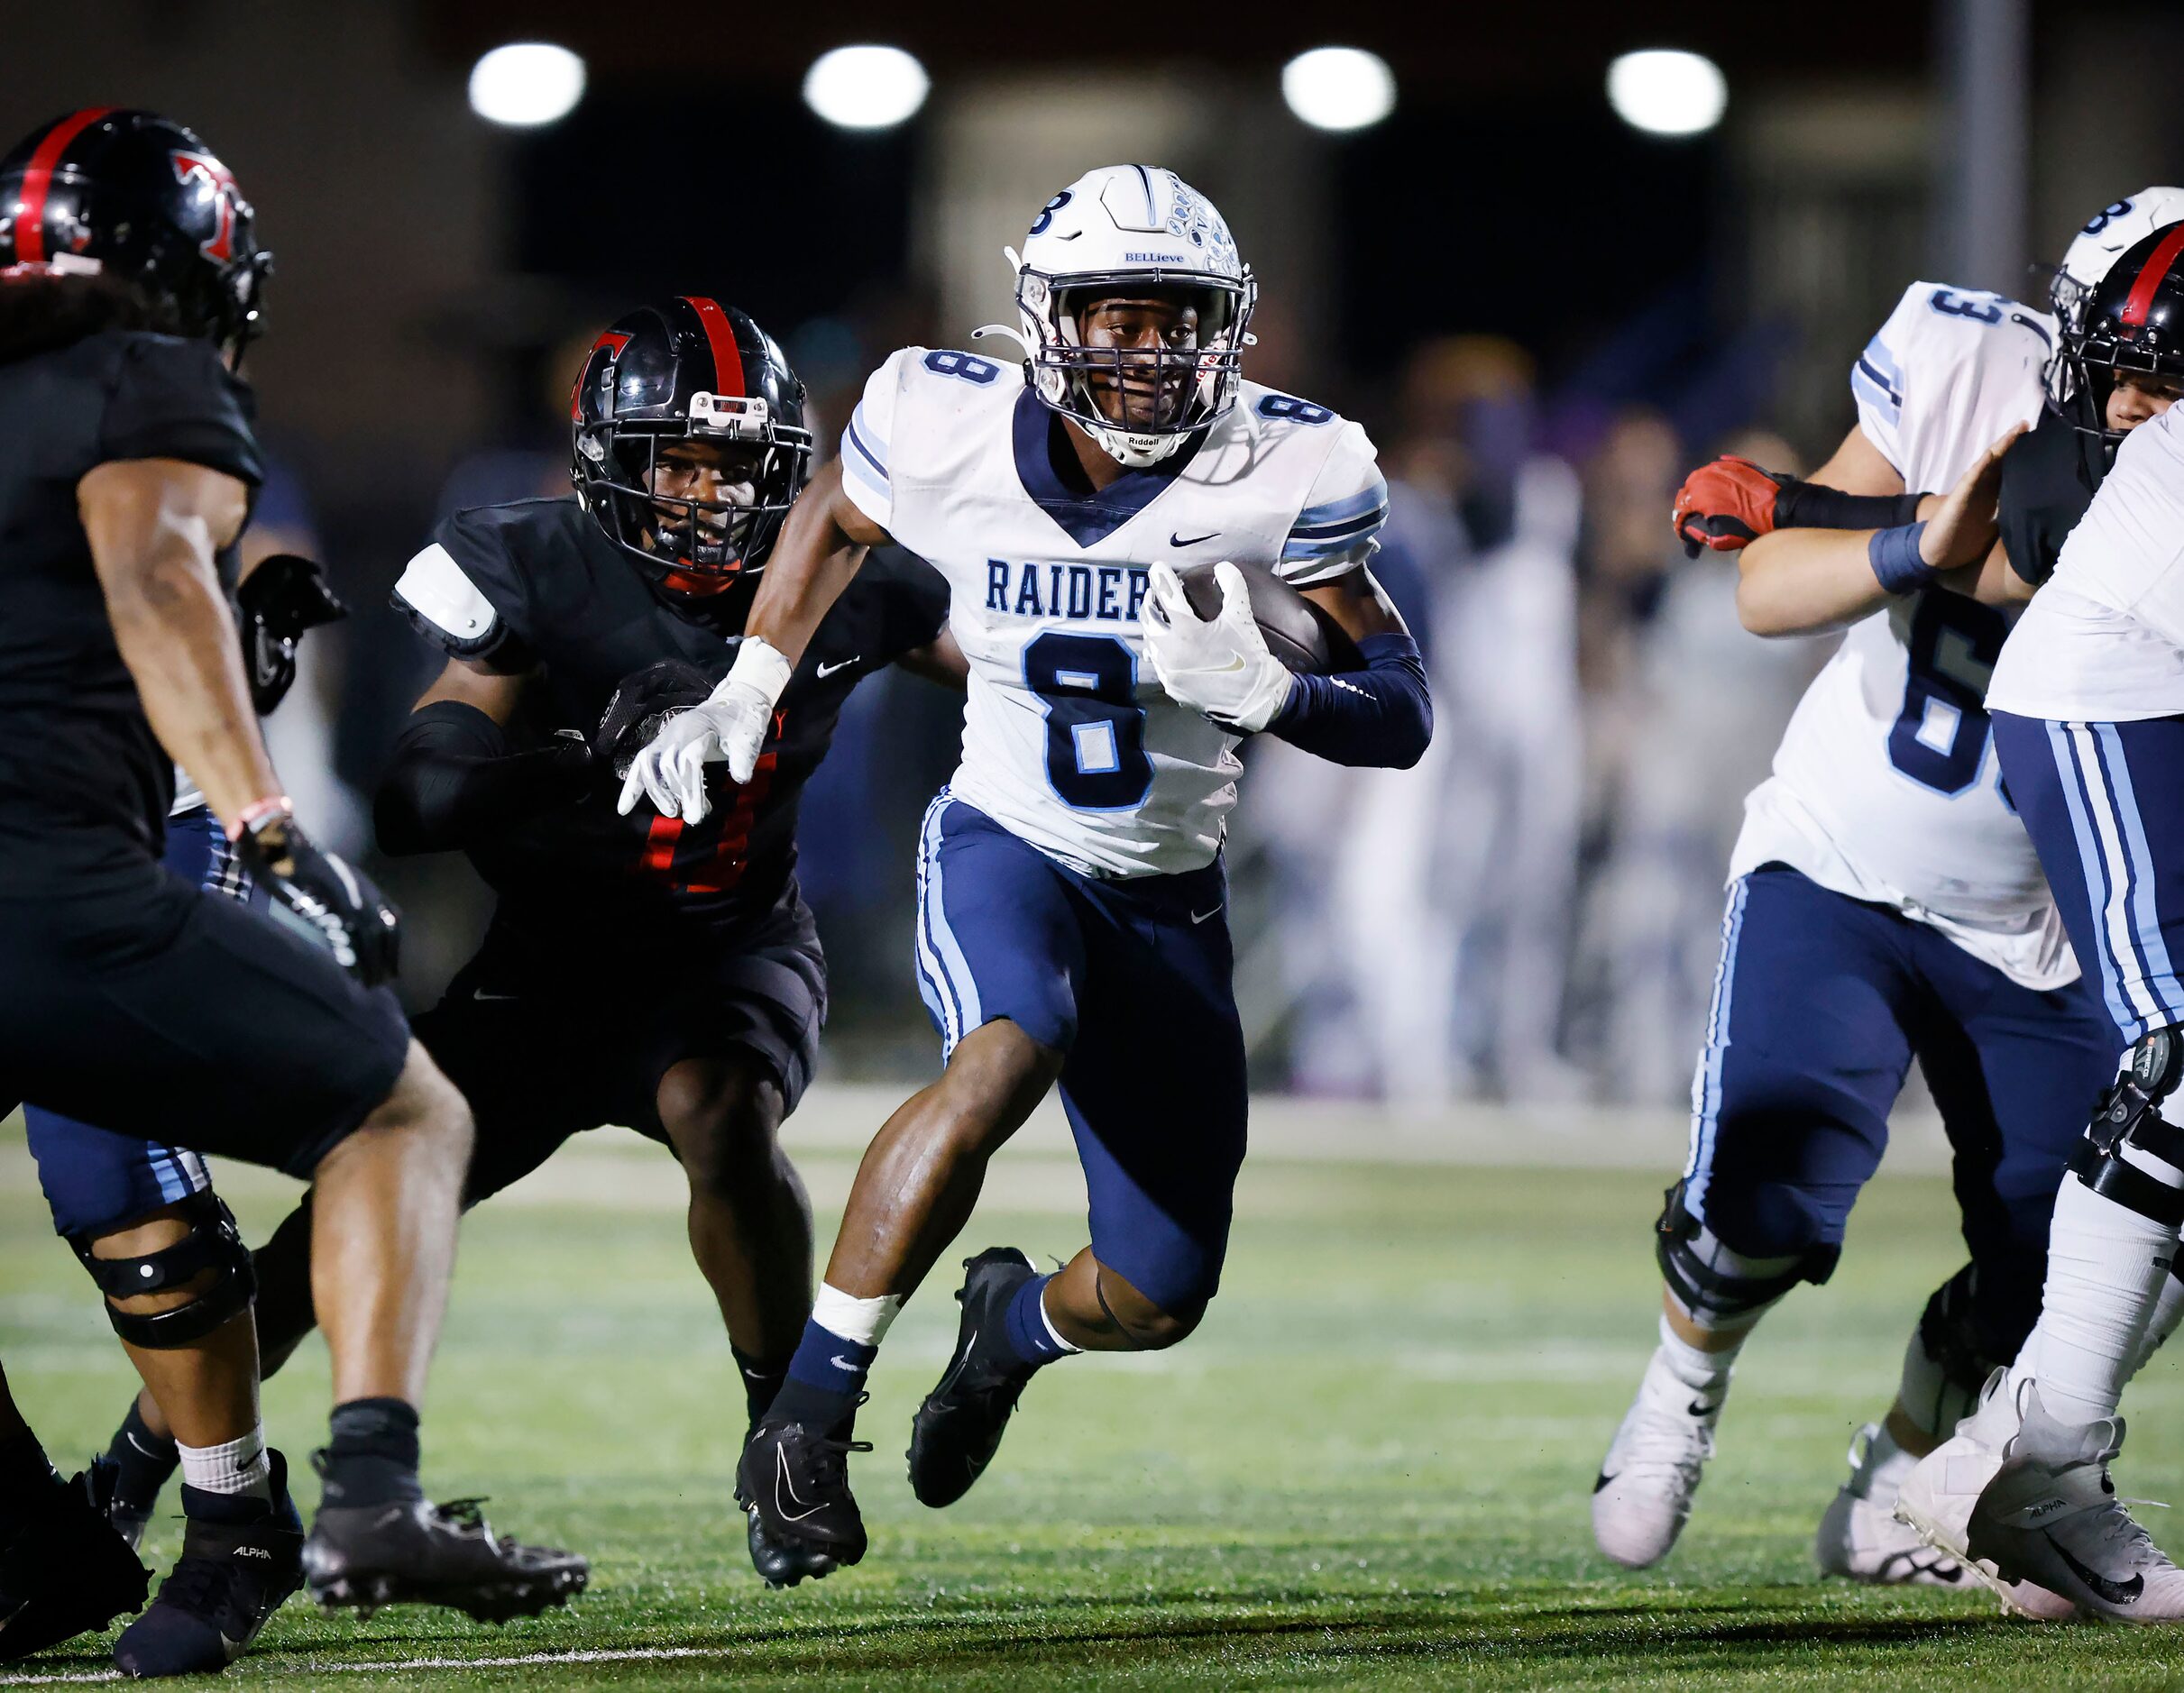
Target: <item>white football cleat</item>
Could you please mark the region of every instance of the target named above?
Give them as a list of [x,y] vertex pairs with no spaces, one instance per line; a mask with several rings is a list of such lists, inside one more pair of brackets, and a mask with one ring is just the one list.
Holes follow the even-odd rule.
[[1661,1351],[1656,1351],[1600,1469],[1591,1507],[1596,1542],[1604,1555],[1626,1568],[1643,1569],[1658,1561],[1670,1551],[1688,1517],[1704,1464],[1714,1452],[1714,1430],[1727,1396],[1726,1382],[1709,1397],[1695,1391],[1673,1373]]
[[1955,1559],[1929,1546],[1918,1531],[1896,1520],[1895,1510],[1898,1490],[1919,1460],[1895,1444],[1881,1425],[1868,1423],[1858,1432],[1848,1454],[1852,1472],[1825,1513],[1815,1538],[1814,1555],[1822,1572],[1869,1584],[1968,1588],[1973,1580]]
[[2078,1425],[2062,1424],[2044,1413],[2034,1380],[2027,1380],[2021,1390],[2022,1423],[1999,1469],[1971,1511],[1968,1542],[1975,1555],[1991,1558],[2001,1570],[2038,1583],[2075,1601],[2083,1611],[2117,1621],[2144,1624],[2184,1620],[2184,1572],[2161,1551],[2116,1496],[2107,1468],[2120,1451],[2125,1426],[2120,1416]]
[[1921,1460],[1901,1482],[1895,1515],[1930,1546],[1958,1560],[1967,1571],[1995,1592],[2007,1611],[2041,1621],[2063,1621],[2078,1614],[2073,1599],[2024,1578],[2026,1572],[2014,1568],[2005,1574],[1991,1557],[1971,1555],[1968,1550],[1975,1506],[2005,1463],[2005,1450],[2020,1432],[2020,1420],[2012,1396],[2003,1390],[2007,1371],[1998,1368],[1990,1376],[1976,1412],[1959,1423],[1954,1435]]

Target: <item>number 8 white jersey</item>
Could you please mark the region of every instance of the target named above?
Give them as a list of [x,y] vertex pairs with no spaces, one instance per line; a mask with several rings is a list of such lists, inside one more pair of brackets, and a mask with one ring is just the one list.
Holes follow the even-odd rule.
[[1166,461],[1092,493],[1083,490],[1056,416],[1024,385],[1019,368],[963,352],[912,347],[895,353],[871,378],[841,443],[844,490],[864,513],[943,572],[950,585],[950,627],[970,664],[962,752],[951,791],[1055,859],[1090,874],[1177,874],[1206,865],[1218,850],[1238,772],[1237,738],[1165,695],[1143,654],[1139,625],[1150,564],[1233,561],[1267,565],[1297,586],[1334,579],[1370,557],[1387,508],[1386,487],[1363,430],[1323,407],[1245,382],[1234,407]]
[[[1786,863],[1825,887],[1932,924],[1967,950],[2028,987],[2053,988],[2078,975],[2030,838],[2005,800],[1983,703],[1987,684],[2014,614],[1935,588],[1901,598],[1853,627],[1800,702],[1775,758],[1773,775],[1747,799],[1747,821],[1731,858],[1732,877],[1772,860]],[[2053,348],[2054,320],[2001,296],[1914,282],[1854,365],[1850,379],[1862,430],[1914,492],[1945,492],[2011,425],[2036,421],[2043,403],[2042,371]]]

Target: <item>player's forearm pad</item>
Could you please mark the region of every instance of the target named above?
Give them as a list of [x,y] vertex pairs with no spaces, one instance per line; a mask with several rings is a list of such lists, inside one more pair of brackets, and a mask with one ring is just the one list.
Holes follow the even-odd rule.
[[1407,633],[1369,636],[1357,642],[1368,667],[1335,675],[1296,674],[1287,704],[1269,727],[1270,732],[1316,755],[1346,765],[1409,768],[1421,758],[1432,736],[1433,712],[1429,684],[1418,646]]
[[1776,499],[1776,526],[1859,530],[1894,528],[1915,522],[1922,495],[1913,491],[1897,495],[1858,495],[1794,479],[1785,479]]
[[478,837],[579,797],[592,779],[592,756],[583,742],[572,739],[534,751],[512,752],[500,726],[474,706],[442,700],[413,712],[396,741],[393,757],[374,797],[374,823],[381,850],[398,856],[459,848]]

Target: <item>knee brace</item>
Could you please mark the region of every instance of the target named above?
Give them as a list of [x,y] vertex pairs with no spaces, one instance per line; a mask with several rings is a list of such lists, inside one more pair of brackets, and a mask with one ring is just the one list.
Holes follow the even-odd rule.
[[1834,1243],[1819,1243],[1789,1256],[1762,1258],[1744,1256],[1720,1240],[1684,1204],[1684,1184],[1681,1179],[1666,1191],[1664,1210],[1656,1226],[1656,1259],[1671,1295],[1696,1325],[1714,1331],[1733,1331],[1748,1325],[1800,1282],[1823,1283],[1831,1276],[1841,1249]]
[[[191,1231],[170,1246],[141,1257],[115,1258],[94,1256],[91,1236],[69,1236],[69,1243],[106,1297],[113,1330],[125,1341],[146,1350],[171,1350],[194,1343],[252,1306],[256,1286],[252,1260],[231,1211],[215,1194],[205,1190],[179,1202],[181,1215]],[[168,1291],[209,1273],[209,1282],[185,1303],[155,1313],[124,1313],[114,1302]]]
[[2072,1153],[2069,1167],[2087,1187],[2142,1216],[2172,1229],[2184,1226],[2184,1187],[2174,1186],[2130,1160],[2125,1154],[2132,1150],[2184,1172],[2184,1132],[2164,1120],[2158,1108],[2184,1078],[2184,1029],[2170,1026],[2148,1031],[2134,1046],[2122,1073],[2101,1096],[2086,1133]]

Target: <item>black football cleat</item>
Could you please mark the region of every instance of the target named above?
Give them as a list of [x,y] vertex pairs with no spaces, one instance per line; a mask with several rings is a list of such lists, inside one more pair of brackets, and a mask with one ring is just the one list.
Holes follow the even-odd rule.
[[106,1517],[114,1476],[112,1466],[95,1462],[92,1469],[52,1487],[50,1499],[31,1513],[15,1533],[0,1549],[0,1662],[19,1659],[87,1633],[104,1629],[118,1616],[143,1607],[151,1576]]
[[873,1450],[870,1443],[816,1433],[799,1422],[767,1419],[758,1424],[738,1463],[736,1492],[737,1502],[748,1513],[748,1542],[754,1567],[770,1588],[790,1587],[859,1561],[867,1549],[867,1536],[847,1478],[847,1455]]
[[1015,1249],[996,1247],[965,1261],[967,1276],[956,1296],[962,1308],[957,1349],[944,1374],[914,1415],[907,1464],[912,1490],[920,1502],[935,1509],[953,1504],[969,1490],[996,1453],[1006,1425],[1033,1370],[1009,1353],[1003,1336],[1008,1305],[1024,1282],[1039,1274],[1029,1258]]
[[364,1617],[388,1604],[418,1603],[454,1608],[481,1622],[501,1623],[562,1605],[584,1589],[590,1571],[585,1559],[562,1550],[530,1546],[493,1535],[478,1508],[482,1500],[466,1499],[436,1505],[421,1499],[357,1506],[321,1506],[302,1551],[303,1567],[312,1598],[325,1609],[354,1608]]
[[115,1646],[115,1663],[127,1674],[141,1678],[219,1672],[248,1649],[274,1612],[302,1585],[303,1524],[287,1489],[287,1466],[280,1452],[270,1452],[275,1497],[262,1519],[245,1524],[220,1524],[187,1516],[181,1556],[149,1608],[123,1632]]

